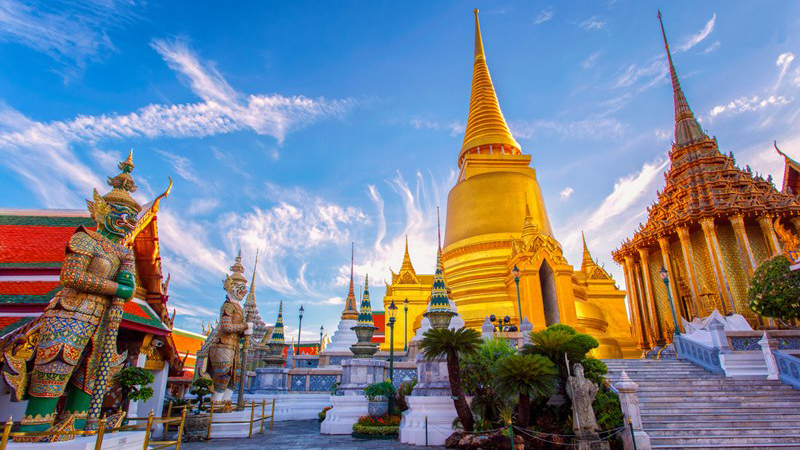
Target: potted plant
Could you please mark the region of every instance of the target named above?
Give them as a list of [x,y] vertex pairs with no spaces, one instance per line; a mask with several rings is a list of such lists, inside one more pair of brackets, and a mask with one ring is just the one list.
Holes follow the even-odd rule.
[[371,417],[378,417],[388,413],[388,398],[394,395],[395,389],[391,382],[385,380],[384,382],[372,384],[365,388],[365,394],[368,400],[368,412]]
[[154,392],[153,388],[149,384],[153,383],[154,377],[150,371],[139,367],[127,367],[119,371],[114,377],[115,381],[118,383],[121,390],[121,396],[119,410],[128,411],[130,401],[136,401],[140,400],[145,401],[149,399],[153,396]]
[[211,393],[212,380],[205,378],[197,378],[192,384],[191,394],[195,395],[197,399],[197,409],[186,416],[184,428],[184,435],[187,441],[194,440],[205,439],[207,435],[210,418],[210,414],[202,412],[202,407],[204,398]]

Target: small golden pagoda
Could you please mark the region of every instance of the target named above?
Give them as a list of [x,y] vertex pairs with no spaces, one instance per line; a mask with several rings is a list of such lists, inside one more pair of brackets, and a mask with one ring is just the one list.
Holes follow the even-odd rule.
[[[486,62],[477,10],[475,10],[475,43],[472,91],[465,137],[457,161],[460,170],[457,183],[449,192],[443,256],[444,271],[459,313],[468,327],[478,329],[489,315],[510,316],[514,324],[520,321],[516,282],[512,270],[518,267],[521,314],[538,330],[555,323],[567,324],[598,339],[601,344],[594,355],[603,358],[639,357],[640,353],[632,336],[624,302],[626,293],[618,289],[610,275],[591,258],[588,249],[584,245],[584,263],[580,271],[575,271],[565,258],[560,244],[553,235],[535,169],[530,166],[531,155],[523,154],[503,117]],[[429,294],[432,275],[420,275],[413,272],[407,250],[400,273],[392,275],[392,283],[387,289],[384,305],[409,298],[409,331],[417,329]]]
[[[669,272],[671,282],[669,286],[678,314],[688,320],[709,315],[715,308],[724,314],[740,313],[754,326],[760,326],[764,321],[747,307],[746,294],[751,274],[765,259],[781,254],[781,246],[774,230],[784,220],[800,232],[800,204],[793,191],[797,186],[796,164],[787,157],[787,174],[784,181],[784,192],[778,192],[770,176],[766,179],[752,172],[749,166],[744,169],[737,167],[732,153],[727,155],[719,151],[717,140],[707,135],[696,120],[681,88],[671,56],[662,22],[661,28],[667,54],[674,96],[675,120],[675,140],[669,153],[670,163],[663,192],[657,193],[657,201],[648,208],[648,220],[613,253],[614,260],[624,268],[635,335],[642,350],[670,342],[674,327],[665,285],[659,273],[663,266]],[[787,176],[793,170],[794,180]]]

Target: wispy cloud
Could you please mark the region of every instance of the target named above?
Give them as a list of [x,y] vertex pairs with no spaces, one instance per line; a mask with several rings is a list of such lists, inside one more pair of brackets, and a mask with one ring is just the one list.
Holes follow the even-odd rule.
[[463,122],[458,121],[440,122],[442,121],[431,120],[420,118],[415,118],[409,121],[413,128],[420,130],[420,129],[424,129],[438,131],[448,131],[452,137],[464,133],[466,126]]
[[157,150],[164,160],[168,162],[173,170],[181,177],[188,181],[192,182],[199,185],[202,184],[200,177],[196,173],[192,163],[189,158],[165,151],[161,150]]
[[554,16],[554,12],[552,8],[548,8],[541,11],[534,17],[533,22],[534,25],[538,25],[551,20]]
[[746,97],[741,97],[733,100],[726,104],[714,106],[709,113],[709,117],[712,119],[724,114],[738,114],[748,112],[763,110],[769,107],[776,106],[782,106],[787,104],[791,101],[785,97],[772,95],[764,98],[758,96]]
[[696,33],[686,38],[682,43],[674,48],[678,51],[685,52],[702,42],[713,32],[716,20],[716,14],[714,13],[711,19],[707,22],[703,28]]
[[581,66],[583,69],[587,69],[587,70],[595,66],[596,62],[601,54],[600,50],[591,54],[585,59],[581,62]]
[[574,192],[574,189],[571,187],[566,187],[561,191],[559,195],[561,200],[565,200],[569,199]]
[[795,58],[794,54],[790,52],[786,52],[780,54],[776,60],[776,65],[779,69],[779,74],[777,79],[773,87],[772,92],[775,93],[780,87]]
[[599,30],[604,28],[607,23],[596,16],[593,16],[583,21],[578,24],[579,27],[585,30]]
[[615,119],[609,118],[591,118],[583,120],[569,121],[541,120],[531,121],[512,121],[510,125],[513,135],[519,138],[533,139],[539,136],[554,136],[564,140],[600,140],[618,138],[624,135],[628,126]]
[[716,41],[712,43],[709,46],[704,49],[703,53],[707,54],[712,52],[718,49],[721,45],[720,41]]
[[92,0],[78,2],[54,0],[50,1],[33,1],[2,0],[0,4],[0,41],[16,42],[48,55],[65,65],[75,65],[57,70],[67,79],[74,74],[74,69],[81,70],[88,61],[96,60],[115,49],[108,32],[134,19],[138,1]]

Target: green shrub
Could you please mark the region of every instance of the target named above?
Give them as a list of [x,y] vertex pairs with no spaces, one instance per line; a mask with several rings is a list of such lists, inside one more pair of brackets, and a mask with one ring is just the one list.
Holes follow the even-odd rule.
[[584,370],[584,377],[599,386],[603,386],[605,383],[605,376],[608,372],[608,368],[604,362],[598,359],[591,357],[586,357],[582,363]]
[[598,392],[594,402],[593,407],[599,427],[604,431],[618,428],[624,425],[624,417],[618,395],[609,389],[601,387]]
[[786,321],[793,319],[800,319],[800,271],[796,272],[791,270],[789,260],[784,256],[779,256],[763,262],[755,272],[751,280],[748,292],[749,305],[752,310],[763,316],[771,317]]
[[373,401],[377,399],[382,396],[387,398],[394,395],[395,389],[391,382],[387,381],[377,383],[370,385],[365,388],[365,394],[369,401]]
[[319,413],[318,412],[318,417],[320,421],[324,421],[326,417],[326,414],[328,410],[332,409],[332,406],[329,406],[329,407],[322,408],[324,409]]
[[125,367],[114,376],[114,380],[118,383],[122,392],[121,401],[121,409],[127,409],[129,402],[140,400],[145,401],[151,398],[154,393],[154,389],[149,384],[153,383],[154,377],[151,371],[137,367]]
[[394,426],[399,426],[401,420],[401,416],[397,415],[384,414],[384,415],[378,417],[364,416],[360,417],[357,423],[363,426],[379,427]]
[[353,426],[353,433],[365,435],[381,435],[379,436],[397,435],[399,432],[399,426],[368,426],[355,423]]

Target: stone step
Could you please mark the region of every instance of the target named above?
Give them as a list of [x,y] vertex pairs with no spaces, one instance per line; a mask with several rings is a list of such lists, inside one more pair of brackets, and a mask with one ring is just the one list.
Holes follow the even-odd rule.
[[[729,420],[734,421],[741,420],[745,420],[749,418],[755,418],[759,420],[779,420],[783,419],[788,420],[797,420],[797,414],[786,415],[778,412],[771,414],[765,413],[759,414],[735,412],[726,412],[720,411],[719,413],[711,414],[705,413],[699,414],[695,417],[698,422],[705,421],[724,421]],[[674,422],[691,417],[690,413],[642,413],[643,423],[658,422]]]
[[795,419],[775,418],[767,419],[742,418],[739,420],[708,420],[704,417],[700,416],[693,418],[689,418],[684,421],[671,420],[669,421],[655,421],[643,420],[643,425],[646,430],[657,429],[686,429],[719,428],[738,428],[759,427],[759,429],[771,429],[800,428],[800,415]]
[[739,449],[746,450],[754,449],[759,450],[800,450],[800,445],[792,443],[753,444],[735,444],[728,443],[724,444],[698,444],[700,445],[684,444],[679,446],[654,444],[650,447],[655,450],[718,450],[722,449],[726,450],[730,449],[735,450]]
[[702,437],[675,436],[651,436],[651,443],[655,445],[666,445],[681,448],[688,448],[684,445],[689,444],[699,445],[702,444],[729,444],[720,448],[731,448],[730,445],[735,444],[739,446],[748,445],[741,448],[753,448],[753,444],[773,444],[777,443],[790,444],[800,446],[800,434],[796,434],[779,436],[766,436],[762,437],[752,436],[742,436],[736,433],[724,435]]
[[784,436],[799,432],[793,427],[775,428],[729,427],[710,427],[708,428],[680,429],[670,428],[645,428],[651,438],[655,437],[670,436],[692,437],[699,438],[720,436],[737,435],[744,437],[751,437]]
[[783,401],[791,401],[800,402],[800,392],[796,391],[792,393],[782,392],[778,394],[769,392],[729,391],[718,391],[710,392],[706,391],[685,393],[677,392],[661,392],[651,391],[638,394],[640,401],[662,401],[665,399],[673,399],[680,402],[687,401],[715,401],[719,400],[724,401],[769,401],[775,399],[777,395]]
[[[667,407],[659,408],[649,408],[641,413],[643,418],[649,415],[666,415],[673,416],[679,419],[682,416],[691,421],[695,414],[697,416],[732,415],[740,415],[746,417],[754,417],[764,415],[772,416],[776,415],[790,419],[794,419],[800,416],[800,412],[796,406],[780,408],[751,408],[729,407],[713,407],[691,408],[693,414],[687,418],[685,408],[671,408]],[[758,417],[762,419],[767,417]]]
[[691,403],[696,406],[709,402],[715,402],[730,403],[735,402],[747,407],[747,404],[753,404],[753,406],[762,406],[758,403],[767,404],[782,405],[795,405],[800,406],[800,400],[795,396],[785,396],[781,395],[777,403],[773,403],[777,397],[768,395],[757,395],[749,396],[737,394],[737,395],[724,396],[714,395],[702,395],[698,394],[690,396],[673,395],[665,396],[642,396],[638,399],[643,403],[655,403],[672,402],[684,404]]
[[[800,392],[787,385],[763,385],[759,383],[743,384],[737,384],[720,383],[703,386],[693,385],[688,386],[684,385],[680,386],[670,386],[669,389],[675,392],[693,392],[699,390],[706,392],[711,392],[722,391],[726,392],[737,391],[753,392],[757,391],[770,392],[786,391],[787,392]],[[660,392],[664,391],[665,386],[657,385],[641,385],[640,383],[638,393]]]

